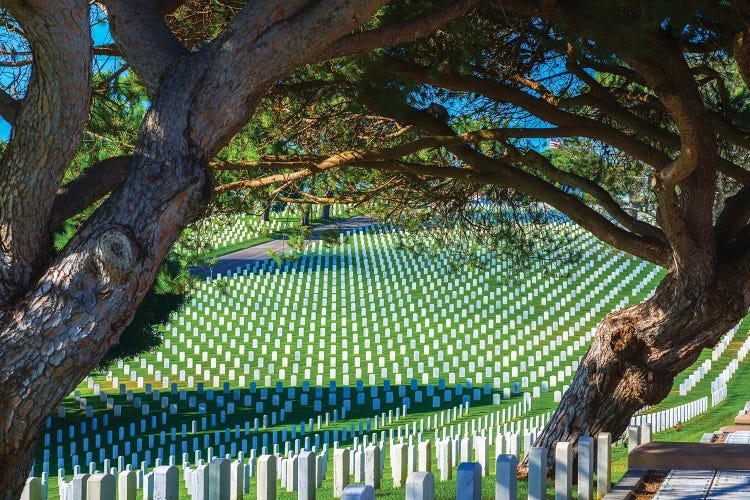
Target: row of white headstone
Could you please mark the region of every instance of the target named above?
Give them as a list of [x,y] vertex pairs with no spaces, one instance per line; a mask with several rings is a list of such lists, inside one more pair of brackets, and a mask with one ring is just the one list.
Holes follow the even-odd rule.
[[[151,373],[153,372],[153,368],[149,365],[150,371],[149,369],[149,373]],[[176,371],[176,365],[172,365],[173,371]],[[232,370],[230,370],[230,378],[234,378],[232,376]],[[210,344],[211,342],[210,340],[209,342],[209,348],[211,348]],[[216,361],[212,359],[212,366],[214,365],[213,361]],[[476,333],[474,334],[475,338],[476,338]],[[451,373],[451,375],[456,375],[452,373]],[[424,375],[427,376],[426,372]],[[208,377],[209,377],[210,380],[210,374]],[[401,374],[397,374],[397,376],[399,375]],[[267,378],[271,378],[269,377],[267,376]],[[139,376],[139,380],[141,379]],[[272,354],[275,354],[275,350],[274,353]],[[268,341],[268,339],[265,340]],[[422,365],[422,363],[419,364]],[[317,375],[320,376],[320,375],[321,374]],[[263,360],[258,360],[261,361]],[[356,359],[355,362],[357,361]],[[381,364],[382,366],[382,361]],[[429,362],[428,365],[430,364]],[[258,371],[260,370],[255,370]],[[218,377],[213,377],[216,378]],[[207,370],[206,372],[208,372]],[[182,378],[184,378],[183,376]],[[268,334],[267,335],[268,337]],[[202,336],[203,338],[203,335]],[[437,340],[436,341],[437,343]],[[322,351],[321,352],[322,354]],[[220,367],[221,369],[221,366]],[[307,370],[306,371],[307,373]],[[387,376],[387,373],[386,374]]]
[[720,342],[712,349],[711,357],[704,360],[699,367],[689,374],[687,378],[679,384],[679,392],[680,396],[686,396],[710,371],[714,362],[719,359],[735,336],[739,328],[739,323],[723,336]]
[[[416,470],[416,450],[424,446],[423,432],[434,428],[436,441],[440,439],[440,428],[443,432],[443,438],[463,435],[477,435],[484,436],[485,432],[489,432],[489,441],[492,445],[493,434],[491,430],[496,428],[498,433],[496,446],[498,454],[505,451],[521,452],[520,432],[524,433],[524,443],[531,443],[528,433],[531,426],[543,426],[545,419],[538,416],[508,423],[506,417],[519,417],[526,408],[530,408],[530,404],[520,403],[513,406],[519,408],[506,416],[506,409],[468,421],[458,424],[457,431],[452,421],[468,414],[468,406],[446,410],[420,421],[418,426],[416,421],[389,431],[390,438],[386,441],[384,433],[380,436],[381,447],[388,442],[392,444],[397,440],[401,443],[406,440],[405,446],[414,453],[414,460],[410,460],[409,471]],[[148,488],[150,476],[146,473],[148,464],[144,461],[137,473],[137,483],[139,487]],[[126,469],[124,457],[116,459],[117,468],[111,468],[109,459],[103,461],[105,470],[121,471]],[[76,481],[75,477],[81,474],[80,466],[74,466],[74,482],[78,484],[80,480]],[[89,465],[89,475],[96,473],[96,466],[92,461]],[[213,450],[209,447],[206,455],[209,462],[213,459]],[[57,472],[61,484],[65,484],[61,468]],[[290,458],[292,454],[290,448],[285,446],[285,455]],[[360,447],[356,436],[353,445],[355,452]],[[186,464],[188,460],[188,454],[184,452],[181,463]],[[363,446],[367,447],[367,434],[362,437]],[[200,454],[196,451],[196,463],[201,462]],[[170,456],[170,464],[176,463],[175,456]],[[279,446],[274,445],[274,453],[279,454]],[[299,453],[299,446],[295,446],[294,454]],[[372,435],[372,443],[376,441],[376,434]],[[310,445],[309,437],[305,443],[306,447]],[[323,445],[324,453],[326,453],[327,445]],[[255,456],[255,450],[251,450],[251,456]],[[284,480],[282,470],[282,484],[286,484]],[[223,445],[219,453],[223,455]],[[242,457],[243,453],[239,451],[238,456]],[[43,481],[46,476],[46,471],[43,475]],[[134,467],[135,463],[127,466]],[[416,442],[411,441],[416,437]],[[161,460],[157,459],[157,465]],[[339,445],[334,443],[335,448]]]
[[[503,418],[501,434],[500,429],[501,422],[498,411],[497,424],[493,415],[463,422],[463,431],[460,424],[457,432],[452,424],[449,431],[447,425],[452,419],[442,419],[445,413],[441,412],[428,420],[426,430],[424,418],[421,422],[417,433],[417,423],[397,428],[398,439],[408,439],[416,434],[418,443],[411,448],[417,450],[422,443],[422,432],[431,428],[432,421],[438,429],[438,414],[439,415],[443,433],[442,440],[437,429],[434,443],[437,443],[438,464],[444,474],[446,469],[444,465],[451,456],[451,464],[455,465],[459,448],[462,454],[462,461],[468,461],[472,449],[478,453],[477,459],[487,471],[488,447],[492,444],[493,428],[498,430],[496,455],[504,451],[508,451],[519,454],[526,450],[534,440],[536,429],[544,425],[545,419],[538,416],[513,422],[510,428]],[[637,425],[647,423],[657,431],[672,427],[679,422],[684,422],[708,410],[707,397],[696,401],[660,412],[634,417],[633,424]],[[394,441],[394,429],[390,430],[390,443]],[[90,473],[95,469],[90,464]],[[209,448],[208,457],[212,455]],[[485,431],[490,435],[485,437]],[[274,448],[278,453],[278,446]],[[523,449],[521,443],[526,445]],[[453,455],[448,450],[452,449]],[[454,419],[456,414],[454,407]]]
[[[279,479],[283,488],[297,492],[299,500],[313,500],[322,484],[325,464],[314,452],[302,451],[290,461],[274,455],[263,455],[247,462],[216,458],[195,468],[183,467],[183,477],[187,491],[193,500],[240,500],[250,491],[249,476],[256,475],[256,490],[253,497],[259,500],[276,500]],[[348,500],[374,500],[375,491],[381,488],[383,476],[383,458],[381,448],[371,445],[353,452],[344,448],[335,450],[333,458],[333,497]],[[60,500],[130,500],[136,497],[138,475],[134,471],[112,469],[110,473],[77,474],[70,483],[60,482]],[[598,475],[596,490],[600,498],[610,490],[611,476],[611,435],[601,432],[595,441],[587,435],[578,439],[578,499],[594,499],[594,474]],[[393,488],[405,488],[405,500],[435,500],[435,478],[432,472],[431,442],[427,440],[419,445],[416,470],[409,470],[406,444],[393,445],[390,453]],[[144,499],[176,500],[180,493],[180,469],[173,465],[160,466],[142,478]],[[488,475],[489,462],[470,462],[471,456],[462,454],[462,462],[456,466],[456,500],[481,500],[482,477]],[[574,468],[571,442],[558,442],[554,454],[554,488],[556,500],[572,499]],[[517,500],[517,454],[499,454],[495,460],[495,498],[501,500]],[[547,475],[548,449],[536,446],[528,451],[528,499],[542,500],[547,498]],[[22,500],[40,500],[44,499],[40,478],[29,478],[22,496]],[[452,474],[441,474],[441,480],[451,479]],[[363,484],[349,484],[352,474],[355,481]]]
[[[345,441],[366,435],[386,426],[391,426],[391,440],[397,432],[399,438],[451,425],[456,420],[468,416],[470,406],[466,403],[448,410],[443,410],[414,422],[409,426],[398,426],[399,419],[405,416],[407,409],[403,407],[377,415],[372,419],[363,419],[340,428],[336,427],[336,410],[332,423],[327,413],[325,420],[318,415],[317,422],[312,418],[306,423],[272,431],[263,431],[269,424],[264,417],[262,428],[258,419],[254,420],[252,444],[250,439],[241,439],[241,429],[239,425],[213,433],[214,446],[219,446],[219,455],[223,457],[226,448],[233,457],[240,451],[247,452],[249,448],[266,450],[272,446],[275,453],[282,447],[286,452],[293,447],[296,452],[303,446],[300,438],[304,438],[304,447],[326,445],[341,439]],[[132,451],[131,467],[138,465],[138,456],[149,467],[153,456],[163,459],[166,455],[164,446],[168,444],[169,454],[173,455],[181,449],[183,454],[198,453],[201,449],[209,456],[213,455],[209,434],[204,434],[205,440],[190,439],[196,432],[206,430],[206,421],[203,417],[200,427],[194,420],[188,432],[188,426],[184,423],[180,432],[173,426],[168,433],[165,428],[158,436],[149,435],[147,440],[139,438],[148,429],[148,422],[143,418],[140,427],[131,422],[128,437],[135,439],[135,448],[128,446],[130,441],[125,442],[125,456],[129,458]],[[522,401],[493,412],[486,421],[491,421],[493,425],[504,426],[531,410],[531,399],[527,393]],[[106,431],[107,445],[112,447],[112,456],[117,458],[117,464],[125,463],[125,459],[117,454],[123,447],[113,443],[113,431]],[[44,435],[45,450],[42,471],[49,473],[50,469],[48,448],[51,444],[49,433]],[[98,460],[105,463],[106,449],[97,434],[90,444],[100,451]],[[66,436],[71,439],[70,452],[76,466],[77,448],[73,439],[76,428],[71,426]],[[83,437],[83,448],[90,471],[94,471],[93,454],[85,445],[89,438]],[[58,474],[64,470],[63,447],[58,443]],[[125,428],[119,427],[119,445],[126,437]],[[244,436],[251,432],[250,422],[245,422]],[[81,422],[81,432],[84,436],[90,427]],[[97,420],[93,418],[91,427],[94,431],[98,430]],[[63,433],[58,429],[57,442],[62,443]],[[155,416],[152,416],[151,427],[157,430]],[[101,432],[106,430],[106,414]]]
[[657,412],[638,415],[631,418],[631,425],[638,426],[648,424],[657,432],[672,428],[704,413],[721,401],[712,402],[710,406],[708,395],[696,400],[674,407]]
[[[317,427],[314,419],[309,419],[306,429],[304,424],[300,426],[300,434],[311,433],[325,425],[327,427],[346,417],[346,405],[340,410],[333,409],[331,421],[331,411],[317,417]],[[237,400],[240,396],[238,388],[231,391],[227,382],[222,393],[214,395],[214,391],[210,389],[204,392],[207,401],[217,401],[217,410],[228,406],[226,414],[232,414],[230,407],[235,403],[230,402],[226,403],[224,398]],[[385,425],[387,419],[388,424],[398,421],[401,417],[405,416],[409,405],[403,405],[395,409],[395,417],[392,409],[375,416],[371,419],[367,419],[367,431],[371,428],[370,421],[374,419],[374,428],[378,429],[378,422],[380,416],[380,425]],[[252,424],[253,432],[257,433],[270,425],[277,425],[276,413],[272,413],[270,418],[266,415],[244,423],[245,435],[249,433]],[[199,414],[206,415],[200,419],[200,430],[205,431],[210,416],[211,426],[215,427],[217,422],[225,423],[225,414],[224,409],[216,413],[207,412],[202,403],[199,407]],[[77,440],[76,426],[69,426],[68,432],[64,433],[61,428],[57,430],[57,442],[58,448],[63,445],[64,441],[71,441],[71,454],[75,455],[76,451],[72,446]],[[522,402],[508,407],[508,419],[514,418],[531,409],[530,394],[525,394]],[[90,440],[85,437],[89,429],[96,431],[99,429],[98,418],[90,418],[89,425],[85,422],[81,422],[80,428],[83,439],[83,451],[89,451],[85,443]],[[114,430],[106,431],[109,424],[108,414],[104,414],[101,420],[102,433],[106,432],[106,445],[113,445],[115,440]],[[156,389],[152,394],[154,401],[161,401],[163,409],[169,408],[170,414],[174,413],[174,405],[170,403],[168,396],[164,396]],[[148,419],[142,419],[140,427],[131,422],[129,438],[140,436],[146,429]],[[165,429],[161,434],[159,444],[164,446],[167,427],[167,412],[161,412],[161,427]],[[141,408],[143,416],[147,416],[151,412],[144,409],[148,406],[140,403],[140,398],[133,398],[132,393],[128,390],[128,399],[133,399],[136,408]],[[447,389],[442,381],[438,386],[427,386],[427,396],[431,396],[439,390]],[[359,396],[365,396],[362,385],[358,384],[357,389],[357,404],[364,404],[368,402],[364,397],[360,400]],[[269,389],[263,388],[253,394],[260,394],[260,400],[269,400]],[[97,448],[102,443],[104,434],[97,434],[91,443],[96,442]],[[322,399],[322,388],[314,388],[313,392],[309,392],[311,397],[314,392],[316,398]],[[51,437],[48,433],[44,435],[44,447],[51,446]],[[151,429],[157,429],[157,415],[151,415]],[[273,399],[277,398],[280,392],[284,393],[283,386],[279,385],[272,396]],[[176,438],[178,428],[172,427],[169,433],[173,442]],[[118,438],[121,442],[126,437],[124,429],[120,426]],[[85,398],[81,398],[76,392],[75,398],[79,399],[82,406],[89,407]],[[398,387],[398,396],[405,396],[407,392],[406,387]],[[302,397],[303,404],[308,404],[306,400],[308,394],[303,386]],[[198,424],[194,420],[190,433],[198,432]],[[417,391],[416,380],[410,387],[411,391],[418,394],[422,391]],[[184,401],[187,397],[184,391],[179,391],[180,400]],[[177,388],[175,384],[171,389],[171,396],[178,394]],[[353,388],[343,388],[344,396],[349,392],[354,394]],[[186,438],[186,427],[183,423],[181,437]],[[239,437],[239,424],[234,431],[235,438]],[[360,420],[359,425],[361,430],[364,426],[365,420]],[[290,404],[289,400],[285,404],[286,409],[291,411]],[[221,430],[228,435],[232,430],[227,428]],[[461,394],[460,385],[455,388],[456,393]],[[376,388],[372,388],[369,395],[374,396]],[[153,435],[149,440],[149,446],[153,446]],[[331,394],[334,394],[335,386],[331,384]],[[296,392],[295,388],[289,388],[286,392]],[[102,399],[108,395],[104,392],[100,391]],[[281,416],[279,422],[283,421],[283,410],[280,410]],[[136,451],[140,452],[143,445],[139,444]],[[291,429],[291,437],[295,436],[295,430]],[[51,419],[48,419],[47,426],[51,426]],[[316,405],[316,411],[322,411],[322,405],[319,409]],[[282,436],[288,433],[282,428]],[[335,441],[337,430],[333,429]],[[459,413],[463,414],[463,405]],[[374,407],[373,403],[372,399],[369,404]],[[115,415],[117,415],[117,409],[115,404]],[[384,390],[390,387],[387,383]],[[506,412],[504,408],[502,412],[504,416]],[[488,386],[483,391],[487,393]],[[195,407],[195,401],[190,406]],[[147,393],[151,391],[147,387]],[[295,394],[289,396],[294,398]],[[195,396],[189,399],[194,400]],[[499,404],[499,399],[495,402]]]
[[731,379],[738,368],[740,363],[744,360],[750,350],[750,337],[749,335],[738,351],[736,358],[731,361],[727,367],[712,381],[711,386],[712,392],[719,390],[722,386],[726,386]]
[[426,374],[425,373],[425,375],[426,375]]

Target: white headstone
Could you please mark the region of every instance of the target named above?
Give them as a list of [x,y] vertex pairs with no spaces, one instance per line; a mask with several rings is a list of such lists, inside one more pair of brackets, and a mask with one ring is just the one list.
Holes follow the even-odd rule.
[[277,478],[276,463],[276,457],[272,455],[261,455],[257,461],[257,500],[276,500],[276,482]]
[[116,488],[116,484],[115,477],[110,474],[93,474],[88,478],[87,485],[87,500],[110,500],[115,498]]
[[230,461],[225,458],[213,458],[209,465],[209,500],[230,500],[230,489],[231,478]]
[[202,464],[196,467],[191,473],[191,482],[192,500],[209,500],[210,496],[210,491],[209,487],[210,481],[210,465]]
[[365,476],[365,454],[363,450],[358,449],[354,451],[353,456],[354,478],[355,482],[360,483],[364,482]]
[[42,488],[41,479],[36,477],[31,477],[27,479],[21,495],[21,500],[42,500]]
[[474,439],[475,451],[475,460],[481,465],[483,476],[489,476],[490,454],[490,447],[488,438],[484,436],[478,436]]
[[495,500],[517,500],[517,456],[509,454],[502,454],[497,457],[496,463]]
[[368,485],[348,485],[342,492],[341,500],[375,500],[375,490],[372,486]]
[[547,478],[547,449],[543,447],[533,447],[529,449],[528,470],[528,500],[546,500],[547,496],[546,492]]
[[392,473],[394,488],[401,488],[405,486],[406,481],[408,474],[408,468],[407,445],[402,444],[391,445],[390,452],[391,450],[391,459]]
[[299,470],[298,477],[298,496],[299,500],[314,500],[316,497],[316,457],[315,453],[305,450],[300,453],[298,461],[298,466]]
[[646,423],[641,426],[640,437],[640,444],[644,444],[652,442],[652,426],[650,423]]
[[230,463],[230,500],[242,500],[244,489],[244,468],[241,461],[238,460]]
[[593,500],[594,451],[594,446],[593,439],[588,436],[582,436],[578,442],[578,498],[581,500]]
[[602,497],[611,490],[611,434],[606,432],[600,432],[597,437],[597,452],[596,456],[597,466],[597,496]]
[[87,474],[75,474],[71,483],[69,487],[69,493],[68,500],[86,500],[87,490],[87,482],[89,475]]
[[372,486],[375,490],[380,489],[380,471],[381,469],[380,464],[381,458],[380,453],[380,449],[378,446],[370,445],[365,449],[365,484]]
[[154,469],[154,499],[163,500],[178,500],[179,496],[179,469],[175,466],[159,466]]
[[413,472],[408,475],[406,486],[406,491],[405,500],[435,500],[434,475],[430,472]]
[[350,463],[350,450],[345,448],[334,449],[333,475],[334,477],[333,492],[334,498],[340,498],[344,490],[349,483]]
[[481,464],[473,462],[464,462],[459,465],[457,473],[456,490],[456,500],[481,500],[482,484],[481,486],[482,476]]
[[438,453],[438,467],[440,471],[440,477],[441,481],[446,481],[452,479],[452,469],[453,465],[452,461],[453,449],[452,451],[453,440],[449,438],[443,440],[439,443],[440,449]]
[[571,443],[567,442],[557,442],[555,452],[555,500],[570,500],[572,496],[573,460],[572,449]]
[[460,462],[472,462],[472,438],[462,438],[460,444]]
[[[419,443],[418,448],[418,471],[423,472],[431,472],[432,458],[432,449],[430,439]],[[434,477],[433,480],[434,483]]]
[[640,444],[640,430],[641,430],[640,426],[634,425],[630,425],[627,430],[628,442],[628,455]]

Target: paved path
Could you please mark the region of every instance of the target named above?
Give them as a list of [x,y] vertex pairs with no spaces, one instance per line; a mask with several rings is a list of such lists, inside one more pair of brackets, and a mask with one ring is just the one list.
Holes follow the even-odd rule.
[[668,475],[653,498],[653,500],[687,500],[722,499],[740,499],[747,500],[750,496],[750,471],[696,471],[672,470]]
[[[214,276],[219,273],[223,275],[228,271],[241,267],[250,262],[266,260],[270,258],[268,251],[283,252],[290,250],[286,240],[278,239],[227,254],[217,258],[217,264],[212,267],[193,268],[193,274],[204,276]],[[375,219],[368,217],[353,217],[335,222],[315,227],[312,231],[311,239],[318,240],[320,232],[335,229],[342,233],[349,233],[373,224]]]
[[[652,500],[697,500],[720,499],[750,499],[750,470],[696,470],[674,469],[668,473]],[[720,469],[748,469],[748,453],[746,449],[750,443],[750,430],[743,430],[728,434],[725,443],[717,444],[673,443],[678,446],[690,445],[683,458],[699,467],[708,463]],[[689,451],[702,451],[700,459],[694,454],[691,460]],[[725,463],[729,455],[733,455],[740,459],[729,463]],[[734,446],[731,453],[726,453],[726,446]],[[649,469],[665,468],[663,464]],[[677,466],[686,466],[685,462]]]

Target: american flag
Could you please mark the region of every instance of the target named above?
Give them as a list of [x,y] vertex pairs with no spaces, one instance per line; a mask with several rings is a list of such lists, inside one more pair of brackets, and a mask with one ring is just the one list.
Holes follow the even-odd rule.
[[550,139],[549,142],[549,149],[555,149],[563,147],[564,144],[562,139],[556,138],[558,139]]

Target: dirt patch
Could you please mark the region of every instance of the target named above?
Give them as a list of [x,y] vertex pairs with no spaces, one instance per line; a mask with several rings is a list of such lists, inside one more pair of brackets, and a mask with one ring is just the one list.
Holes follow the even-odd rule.
[[728,434],[726,433],[723,433],[719,434],[715,434],[711,442],[712,443],[725,443],[727,439]]
[[636,500],[649,500],[653,498],[662,483],[668,474],[668,471],[648,471],[648,472],[638,486],[632,493]]

